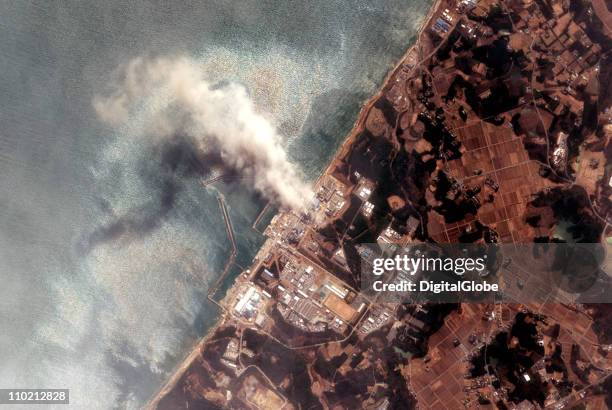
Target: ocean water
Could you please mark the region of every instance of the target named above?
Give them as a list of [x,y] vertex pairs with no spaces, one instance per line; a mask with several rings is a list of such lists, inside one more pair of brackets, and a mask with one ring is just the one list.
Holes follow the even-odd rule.
[[[164,174],[155,145],[135,141],[98,121],[92,107],[92,97],[106,89],[111,73],[133,57],[187,55],[200,61],[209,81],[234,81],[244,84],[259,110],[280,130],[291,158],[311,181],[321,172],[352,125],[359,108],[410,43],[431,2],[422,0],[361,1],[219,1],[189,2],[107,1],[25,1],[0,2],[0,388],[69,388],[75,409],[138,408],[155,392],[196,341],[215,321],[219,312],[205,299],[208,288],[218,277],[230,250],[217,201],[217,188],[203,189],[196,178],[173,176],[171,198],[164,196]],[[240,264],[247,265],[263,239],[249,227],[266,202],[242,186],[235,184],[218,188],[225,195],[238,242]]]

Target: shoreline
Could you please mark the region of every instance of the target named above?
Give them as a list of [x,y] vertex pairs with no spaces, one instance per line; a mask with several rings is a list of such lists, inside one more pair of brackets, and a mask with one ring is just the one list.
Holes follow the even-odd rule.
[[[424,30],[428,27],[430,22],[445,0],[434,0],[427,14],[423,19],[420,27],[415,35],[416,39],[414,44],[410,45],[404,53],[386,74],[375,94],[371,96],[362,104],[352,128],[348,133],[344,140],[336,150],[328,164],[314,181],[314,185],[325,175],[331,171],[338,158],[342,157],[353,142],[356,137],[363,129],[366,119],[366,115],[374,104],[382,95],[384,90],[397,71],[401,69],[406,60],[414,50],[419,48]],[[218,306],[221,310],[220,314],[214,324],[209,327],[204,335],[193,346],[188,353],[171,372],[170,377],[143,407],[143,409],[150,410],[156,409],[161,399],[172,390],[188,368],[192,365],[201,352],[201,348],[209,341],[218,327],[228,320],[227,312],[222,307]]]
[[209,327],[207,331],[188,351],[189,352],[178,364],[171,372],[171,376],[167,380],[156,393],[141,409],[152,410],[156,409],[161,399],[174,388],[187,369],[191,366],[199,355],[200,355],[201,349],[211,338],[217,328],[227,320],[227,314],[223,309],[219,307],[221,311],[216,321]]
[[342,156],[347,148],[354,142],[354,138],[363,130],[366,118],[365,114],[369,111],[378,98],[382,96],[384,88],[388,85],[391,79],[401,67],[412,51],[419,47],[422,35],[425,28],[429,26],[429,22],[438,11],[441,5],[446,0],[435,0],[431,6],[428,13],[423,19],[421,26],[415,35],[416,39],[415,43],[411,45],[399,59],[395,65],[388,71],[381,84],[378,88],[376,93],[366,100],[361,107],[356,120],[353,126],[342,143],[336,151],[329,163],[317,178],[315,182],[319,180],[324,175],[328,174],[338,158]]

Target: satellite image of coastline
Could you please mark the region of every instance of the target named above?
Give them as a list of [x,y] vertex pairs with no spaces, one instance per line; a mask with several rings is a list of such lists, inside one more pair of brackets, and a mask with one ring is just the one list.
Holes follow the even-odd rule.
[[0,408],[153,409],[612,409],[612,189],[612,4],[605,0],[506,0],[226,2],[6,2],[0,5],[0,125]]

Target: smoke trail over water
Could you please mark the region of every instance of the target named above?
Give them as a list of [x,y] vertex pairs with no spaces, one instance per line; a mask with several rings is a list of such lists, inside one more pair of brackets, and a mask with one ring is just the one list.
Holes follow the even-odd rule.
[[[312,195],[309,186],[302,181],[298,171],[289,161],[281,143],[281,138],[274,128],[261,114],[257,113],[244,87],[234,83],[213,85],[205,80],[194,61],[186,57],[153,59],[136,58],[119,70],[118,80],[114,81],[108,94],[96,96],[93,101],[94,107],[100,119],[114,126],[124,126],[130,122],[132,133],[165,139],[180,134],[191,136],[197,141],[197,149],[208,155],[219,155],[223,168],[236,172],[253,183],[254,188],[269,199],[286,208],[301,209]],[[142,124],[135,129],[131,121],[137,117],[136,124]]]

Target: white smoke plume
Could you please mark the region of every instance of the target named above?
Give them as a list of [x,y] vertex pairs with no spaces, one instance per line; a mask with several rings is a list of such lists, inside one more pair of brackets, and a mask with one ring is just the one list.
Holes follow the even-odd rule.
[[120,77],[112,83],[108,94],[95,96],[93,101],[94,107],[100,119],[115,126],[129,125],[133,130],[134,123],[142,135],[152,135],[163,138],[185,133],[197,139],[200,149],[207,153],[218,154],[226,167],[253,182],[255,189],[269,199],[286,208],[303,209],[312,196],[310,187],[302,181],[297,170],[289,161],[281,143],[281,138],[269,121],[257,112],[244,87],[237,84],[214,85],[206,81],[194,61],[186,57],[153,59],[135,58],[118,71]]

